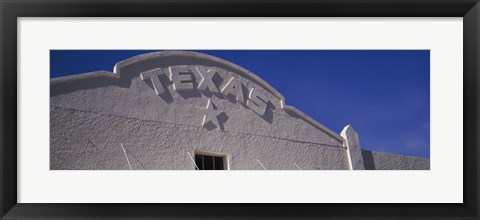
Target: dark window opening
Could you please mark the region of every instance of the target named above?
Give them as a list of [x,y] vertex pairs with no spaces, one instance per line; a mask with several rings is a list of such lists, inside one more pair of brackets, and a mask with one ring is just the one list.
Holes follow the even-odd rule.
[[195,162],[197,167],[195,168],[196,170],[198,166],[198,170],[224,170],[224,168],[223,163],[224,165],[223,157],[217,156],[211,156],[207,155],[195,154]]

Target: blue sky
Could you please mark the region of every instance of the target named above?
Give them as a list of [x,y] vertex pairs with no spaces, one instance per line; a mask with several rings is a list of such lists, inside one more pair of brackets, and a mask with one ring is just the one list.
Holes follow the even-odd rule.
[[[339,134],[345,125],[351,124],[359,134],[362,149],[430,158],[430,50],[359,50],[355,51],[345,50],[205,50],[200,52],[208,54],[233,62],[258,75],[285,96],[286,104],[294,106]],[[51,78],[99,70],[111,71],[116,62],[136,55],[154,51],[134,50],[51,50]]]

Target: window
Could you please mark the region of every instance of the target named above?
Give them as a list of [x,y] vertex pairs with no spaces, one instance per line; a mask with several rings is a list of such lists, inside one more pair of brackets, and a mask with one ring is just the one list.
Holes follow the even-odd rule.
[[199,154],[195,154],[195,163],[199,170],[224,170],[224,157],[220,156],[216,156]]

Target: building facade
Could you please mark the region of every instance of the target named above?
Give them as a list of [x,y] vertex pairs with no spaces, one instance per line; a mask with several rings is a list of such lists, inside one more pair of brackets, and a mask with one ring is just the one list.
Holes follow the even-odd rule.
[[429,159],[361,150],[358,134],[351,126],[346,126],[339,135],[286,103],[284,97],[275,89],[256,75],[233,63],[201,53],[182,51],[164,51],[139,55],[117,63],[113,72],[99,71],[51,79],[50,106],[50,169],[55,170],[191,170],[199,169],[232,170],[353,170],[376,169],[430,169]]

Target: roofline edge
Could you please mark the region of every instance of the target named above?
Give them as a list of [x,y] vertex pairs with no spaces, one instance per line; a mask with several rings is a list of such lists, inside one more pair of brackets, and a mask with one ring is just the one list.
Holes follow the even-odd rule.
[[188,51],[159,51],[157,52],[152,52],[131,57],[116,63],[113,68],[113,72],[103,70],[77,74],[73,75],[54,78],[50,80],[51,85],[93,78],[106,77],[117,79],[121,79],[121,69],[132,64],[155,58],[173,56],[189,56],[195,58],[211,61],[223,64],[232,68],[243,74],[261,86],[266,89],[280,100],[280,106],[282,110],[293,112],[301,118],[318,129],[323,131],[338,141],[343,143],[344,141],[343,137],[336,133],[317,121],[296,108],[285,104],[285,100],[284,96],[269,84],[253,73],[234,63],[220,58],[198,52]]

